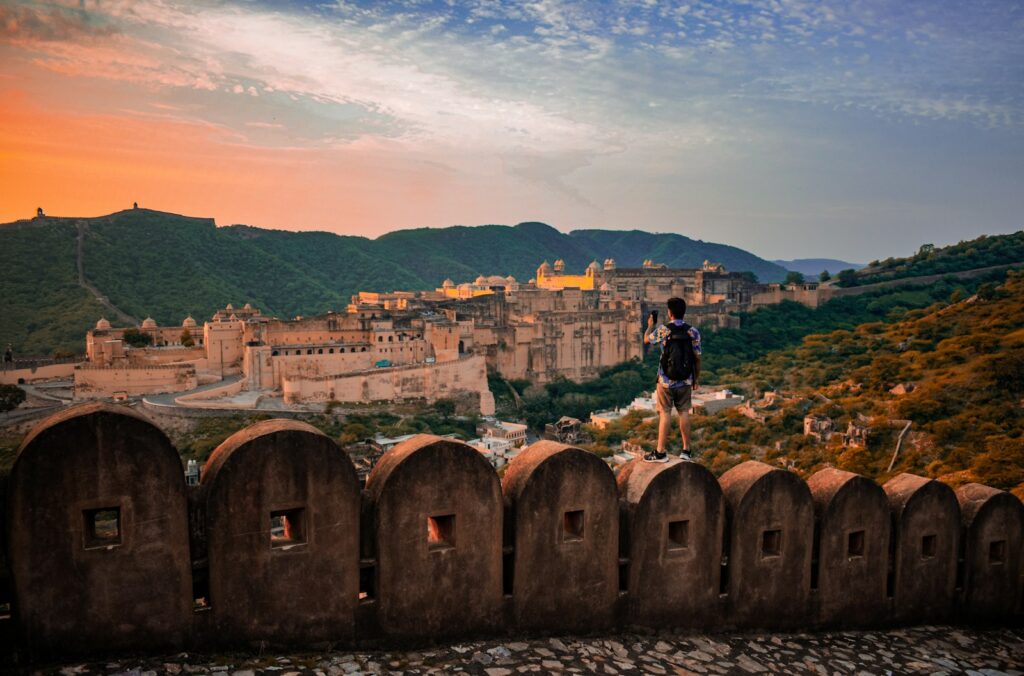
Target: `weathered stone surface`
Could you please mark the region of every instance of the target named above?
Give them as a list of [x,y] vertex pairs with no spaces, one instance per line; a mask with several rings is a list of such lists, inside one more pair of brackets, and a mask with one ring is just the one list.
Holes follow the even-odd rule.
[[724,498],[719,484],[707,469],[695,463],[681,462],[658,464],[634,460],[623,467],[617,478],[627,549],[623,554],[629,558],[628,581],[628,621],[633,624],[655,627],[698,627],[721,623],[722,605],[719,599],[720,562],[725,514]]
[[29,655],[42,656],[91,652],[101,646],[106,650],[148,650],[181,646],[188,636],[191,622],[191,587],[185,483],[178,454],[161,431],[142,416],[124,407],[88,403],[62,412],[43,421],[23,441],[8,484],[7,532],[16,606],[23,639]]
[[[354,634],[359,579],[358,556],[360,505],[360,488],[352,462],[334,441],[308,424],[287,420],[271,420],[255,424],[231,436],[214,451],[204,473],[202,485],[207,518],[211,606],[219,642],[254,641],[299,644],[348,638]],[[289,531],[272,533],[272,515],[288,520],[276,523]]]
[[[499,623],[502,591],[502,509],[501,486],[493,469],[480,453],[464,443],[427,435],[419,435],[386,453],[371,473],[367,485],[368,506],[374,516],[374,548],[377,560],[377,618],[382,634],[394,636],[436,636],[470,634],[488,631]],[[431,527],[435,537],[431,542]]]
[[893,620],[904,623],[917,623],[943,620],[951,616],[955,597],[956,564],[960,525],[960,516],[957,498],[952,489],[937,481],[909,474],[900,474],[884,484],[883,488],[888,496],[892,518],[895,549],[892,592],[893,596]]
[[1012,494],[972,482],[955,491],[961,509],[964,561],[962,605],[965,615],[970,619],[996,621],[1024,613],[1022,605],[1022,575],[1024,568],[1022,557],[1022,539],[1024,535],[1024,505]]
[[727,593],[729,610],[726,623],[738,626],[779,627],[798,626],[810,620],[809,595],[814,513],[812,499],[806,484],[794,474],[756,461],[747,461],[729,470],[720,479],[726,502],[729,520]]
[[882,621],[889,614],[889,601],[886,595],[890,522],[889,507],[885,492],[874,481],[849,472],[831,468],[819,471],[807,481],[813,498],[819,536],[815,604],[816,622],[828,625],[867,627]]
[[610,626],[614,620],[614,608],[618,590],[618,503],[614,476],[605,463],[591,453],[552,441],[540,441],[523,450],[510,464],[503,481],[506,509],[514,528],[513,611],[516,627],[533,630],[591,630]]

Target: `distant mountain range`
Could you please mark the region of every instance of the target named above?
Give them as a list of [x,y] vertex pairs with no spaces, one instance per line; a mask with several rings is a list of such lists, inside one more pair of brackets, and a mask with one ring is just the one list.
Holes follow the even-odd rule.
[[817,277],[821,272],[827,271],[834,277],[839,271],[849,269],[858,270],[865,267],[865,264],[853,263],[835,259],[819,258],[804,258],[806,259],[782,260],[775,260],[771,262],[789,270],[799,272],[808,277]]
[[39,218],[0,225],[0,288],[5,316],[0,324],[0,345],[13,344],[18,354],[44,355],[56,350],[81,351],[84,333],[102,315],[114,322],[125,321],[110,306],[138,320],[151,315],[161,325],[177,325],[190,313],[200,322],[225,304],[249,302],[269,314],[285,317],[343,309],[356,291],[434,289],[447,277],[457,282],[471,281],[481,274],[512,275],[524,282],[533,277],[540,262],[564,259],[568,271],[582,271],[589,262],[613,257],[620,267],[640,266],[646,258],[675,267],[699,267],[706,259],[723,264],[731,271],[750,271],[766,282],[783,280],[787,269],[736,247],[700,241],[675,234],[654,234],[641,231],[578,230],[567,234],[543,223],[401,230],[374,239],[325,233],[270,230],[241,225],[216,227],[214,221],[143,209],[134,209],[94,218]]

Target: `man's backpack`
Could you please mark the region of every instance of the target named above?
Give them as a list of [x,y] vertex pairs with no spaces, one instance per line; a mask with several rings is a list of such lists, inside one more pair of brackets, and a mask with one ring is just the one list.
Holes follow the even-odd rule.
[[670,380],[677,382],[686,380],[692,377],[694,373],[695,357],[692,340],[689,331],[691,327],[687,324],[677,325],[668,322],[665,327],[671,332],[664,342],[660,363],[662,373]]

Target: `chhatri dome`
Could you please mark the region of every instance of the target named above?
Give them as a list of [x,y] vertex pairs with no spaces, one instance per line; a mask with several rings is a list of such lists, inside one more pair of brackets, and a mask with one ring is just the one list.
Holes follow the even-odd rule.
[[442,288],[448,289],[449,288],[453,288],[455,285],[453,281],[449,278],[446,278],[442,284]]
[[152,317],[148,317],[142,321],[141,327],[144,329],[153,329],[157,328],[157,323]]
[[250,311],[253,309],[251,304],[247,302],[244,306],[243,309],[243,310]]
[[107,330],[111,329],[111,323],[105,318],[101,317],[97,322],[95,328],[98,330]]
[[228,311],[233,311],[234,309],[233,304],[229,303],[228,303],[225,309]]
[[556,272],[560,272],[564,271],[565,263],[563,259],[557,259],[554,264],[554,269]]
[[487,284],[487,278],[486,278],[482,275],[481,275],[476,278],[475,283],[478,286],[483,286]]
[[182,325],[183,328],[194,328],[197,324],[195,319],[190,315],[183,320]]
[[596,271],[600,270],[600,266],[596,260],[594,260],[589,264],[587,269],[590,270]]

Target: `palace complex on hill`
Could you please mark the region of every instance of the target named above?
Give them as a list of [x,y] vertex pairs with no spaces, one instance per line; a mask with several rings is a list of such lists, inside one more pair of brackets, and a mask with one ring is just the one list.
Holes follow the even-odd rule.
[[[512,277],[492,276],[457,285],[449,279],[433,291],[359,292],[344,312],[286,320],[265,316],[248,304],[238,309],[228,305],[199,327],[191,316],[175,327],[160,327],[150,317],[134,328],[114,328],[103,318],[86,334],[87,361],[75,369],[75,398],[117,398],[156,393],[180,392],[176,404],[204,407],[226,406],[224,400],[256,402],[262,395],[282,398],[284,403],[392,401],[410,399],[469,398],[485,415],[494,412],[494,400],[487,386],[487,372],[544,383],[562,377],[580,381],[596,376],[601,369],[642,356],[641,330],[648,309],[661,308],[674,295],[687,299],[689,322],[708,328],[735,326],[739,319],[732,313],[790,299],[814,306],[820,301],[817,284],[790,286],[759,284],[749,276],[706,262],[701,269],[672,269],[646,261],[641,268],[618,268],[611,259],[590,264],[581,275],[566,274],[564,262],[543,263],[529,282],[520,284]],[[125,334],[137,332],[148,336],[145,346],[131,348]]]

